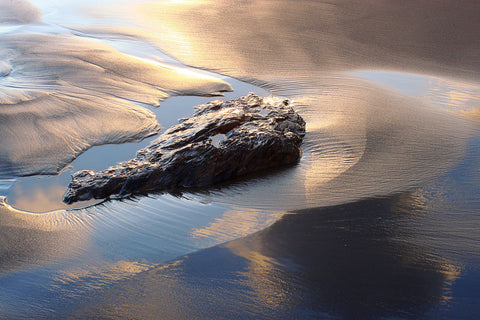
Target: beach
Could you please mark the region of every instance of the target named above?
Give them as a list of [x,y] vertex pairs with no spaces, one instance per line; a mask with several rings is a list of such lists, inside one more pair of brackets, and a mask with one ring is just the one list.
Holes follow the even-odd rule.
[[[480,2],[474,1],[216,1],[13,1],[0,0],[0,288],[0,319],[10,319],[476,319],[480,311],[480,137]],[[133,157],[181,119],[193,116],[195,106],[211,101],[236,99],[249,93],[286,98],[306,123],[301,157],[296,164],[276,170],[269,170],[209,187],[80,201],[70,205],[61,201],[73,174],[81,170],[101,171]]]

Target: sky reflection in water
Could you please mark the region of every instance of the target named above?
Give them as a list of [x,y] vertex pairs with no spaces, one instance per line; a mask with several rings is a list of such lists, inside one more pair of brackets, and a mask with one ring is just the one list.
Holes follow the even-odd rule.
[[[0,115],[2,144],[0,150],[0,196],[6,196],[13,207],[35,212],[56,211],[35,215],[0,204],[0,318],[44,317],[165,318],[177,319],[214,318],[452,319],[473,319],[479,314],[480,258],[480,194],[478,122],[480,118],[478,3],[470,0],[457,7],[453,2],[343,1],[249,1],[233,4],[229,1],[86,2],[78,3],[32,1],[39,9],[25,1],[0,1]],[[168,98],[159,109],[151,108],[171,95],[211,95],[231,88],[236,90],[226,98],[234,98],[251,91],[264,95],[270,92],[292,98],[308,124],[303,159],[294,168],[181,197],[163,194],[109,202],[75,210],[65,210],[59,200],[72,172],[81,169],[98,170],[130,158],[153,138],[133,143],[96,147],[83,153],[57,177],[11,177],[25,174],[56,172],[92,145],[139,140],[191,113],[191,107],[209,99],[194,97]],[[245,79],[258,87],[193,68],[197,67]]]
[[[189,255],[169,265],[151,269],[121,284],[109,288],[109,292],[101,297],[96,296],[77,309],[74,314],[130,317],[134,315],[144,317],[158,313],[170,319],[237,318],[272,319],[312,318],[339,319],[452,319],[474,319],[478,312],[477,295],[480,254],[480,238],[477,231],[480,205],[478,189],[468,189],[475,180],[464,174],[478,170],[477,151],[445,177],[423,188],[383,198],[364,200],[348,204],[324,208],[309,209],[286,215],[270,227],[247,237]],[[454,185],[445,188],[445,181],[456,180]]]

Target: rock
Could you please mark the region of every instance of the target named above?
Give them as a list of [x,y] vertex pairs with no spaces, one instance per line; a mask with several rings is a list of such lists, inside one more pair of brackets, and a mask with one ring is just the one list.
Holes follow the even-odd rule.
[[67,204],[92,198],[101,199],[111,196],[123,197],[135,194],[159,191],[178,191],[186,188],[206,187],[254,172],[296,163],[302,154],[300,147],[305,133],[305,122],[291,107],[288,100],[275,97],[261,98],[251,92],[249,95],[228,101],[216,100],[196,107],[193,117],[181,119],[179,124],[170,128],[146,148],[137,152],[136,158],[119,164],[99,172],[84,170],[74,174],[63,199]]

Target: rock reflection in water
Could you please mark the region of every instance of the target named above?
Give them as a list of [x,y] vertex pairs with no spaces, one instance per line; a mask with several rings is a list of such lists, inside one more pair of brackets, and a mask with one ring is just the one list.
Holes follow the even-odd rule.
[[198,319],[211,318],[268,319],[317,318],[321,316],[334,319],[375,319],[387,317],[400,317],[410,319],[418,319],[434,309],[447,304],[449,300],[448,288],[462,270],[447,259],[428,251],[414,241],[416,230],[405,228],[404,222],[422,213],[421,204],[410,194],[406,193],[387,198],[366,200],[350,204],[320,209],[311,209],[285,216],[270,227],[253,235],[216,247],[191,254],[169,266],[157,268],[143,273],[126,282],[114,287],[103,297],[96,297],[76,311],[77,316],[98,315],[108,317],[130,317],[151,318],[154,314],[170,319]]

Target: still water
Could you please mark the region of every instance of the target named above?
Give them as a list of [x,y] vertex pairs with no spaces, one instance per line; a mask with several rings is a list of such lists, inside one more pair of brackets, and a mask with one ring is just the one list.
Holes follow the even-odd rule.
[[[480,6],[479,2],[383,1],[247,1],[243,2],[217,1],[0,1],[0,287],[0,318],[205,319],[476,319],[480,312],[480,143],[480,42],[478,37]],[[101,170],[128,159],[181,117],[192,115],[193,106],[215,99],[232,99],[252,91],[262,96],[273,94],[290,98],[308,125],[301,161],[293,167],[193,193],[151,195],[120,200],[81,203],[72,208],[60,201],[72,174],[81,169]]]

